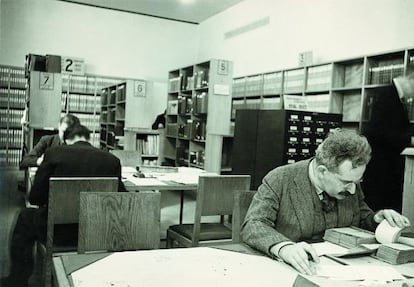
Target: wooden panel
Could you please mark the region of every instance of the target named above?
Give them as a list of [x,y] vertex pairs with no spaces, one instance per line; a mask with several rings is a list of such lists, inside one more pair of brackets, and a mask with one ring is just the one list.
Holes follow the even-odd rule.
[[[57,128],[59,121],[61,112],[61,89],[62,87],[61,74],[55,73],[48,73],[33,71],[30,72],[30,99],[29,108],[30,112],[29,117],[30,126],[33,128]],[[45,84],[45,82],[51,82],[51,84]],[[50,77],[47,81],[46,75]]]
[[410,221],[413,225],[414,221],[414,207],[413,209],[414,203],[414,156],[410,155],[406,155],[405,160],[404,186],[403,191],[402,214],[406,216]]
[[161,194],[157,192],[145,193],[81,193],[79,223],[79,230],[78,251],[81,253],[92,250],[105,250],[114,251],[159,248],[160,220],[160,202]]
[[81,191],[91,191],[114,192],[118,192],[118,180],[116,177],[98,178],[50,178],[49,197],[49,217],[53,217],[54,224],[74,223],[78,223],[79,205],[79,195]]
[[201,203],[201,216],[216,215],[227,215],[232,214],[233,208],[233,202],[234,198],[233,191],[238,190],[249,190],[250,186],[250,175],[223,175],[219,176],[200,176],[199,181],[198,193],[197,196],[201,198],[197,200],[197,204]]

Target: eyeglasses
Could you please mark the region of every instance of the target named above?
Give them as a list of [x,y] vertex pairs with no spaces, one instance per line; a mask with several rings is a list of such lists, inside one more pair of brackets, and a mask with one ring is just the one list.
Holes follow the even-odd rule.
[[353,194],[355,193],[356,186],[360,184],[363,180],[362,178],[356,181],[352,181],[346,180],[341,179],[337,173],[331,172],[330,173],[334,175],[335,179],[343,185],[344,189]]

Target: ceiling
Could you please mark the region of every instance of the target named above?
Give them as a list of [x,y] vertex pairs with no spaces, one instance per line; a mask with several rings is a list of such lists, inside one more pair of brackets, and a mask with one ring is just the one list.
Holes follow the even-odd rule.
[[236,4],[243,0],[57,0],[60,1],[69,2],[78,4],[110,9],[134,13],[169,19],[172,20],[198,24],[212,16],[219,13]]

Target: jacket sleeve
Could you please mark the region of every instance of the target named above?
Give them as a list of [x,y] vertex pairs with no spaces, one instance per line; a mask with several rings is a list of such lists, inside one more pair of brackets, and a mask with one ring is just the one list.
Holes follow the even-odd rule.
[[360,192],[358,192],[359,208],[360,218],[360,227],[368,230],[375,231],[376,228],[378,224],[373,220],[375,213],[367,204],[364,200],[364,196],[362,191],[360,189]]
[[277,173],[273,173],[273,174],[266,176],[254,197],[246,215],[242,228],[241,234],[244,242],[256,249],[271,256],[270,248],[276,244],[286,241],[291,241],[291,240],[276,230],[275,223],[278,216],[282,187],[280,182],[282,182],[281,175]]
[[44,154],[47,148],[51,145],[51,141],[50,138],[43,136],[39,141],[28,154],[25,155],[20,163],[20,169],[23,169],[29,167],[33,167],[37,166],[37,160],[40,156]]
[[49,182],[50,177],[54,171],[54,165],[50,159],[49,152],[46,152],[44,159],[42,163],[39,167],[34,178],[34,181],[30,191],[29,198],[29,203],[41,206],[48,204]]

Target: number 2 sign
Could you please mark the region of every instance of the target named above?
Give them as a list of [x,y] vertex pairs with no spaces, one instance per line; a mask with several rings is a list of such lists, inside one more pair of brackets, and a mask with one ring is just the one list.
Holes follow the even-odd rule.
[[85,64],[84,59],[71,57],[62,56],[61,59],[61,73],[77,75],[84,75],[85,73]]

